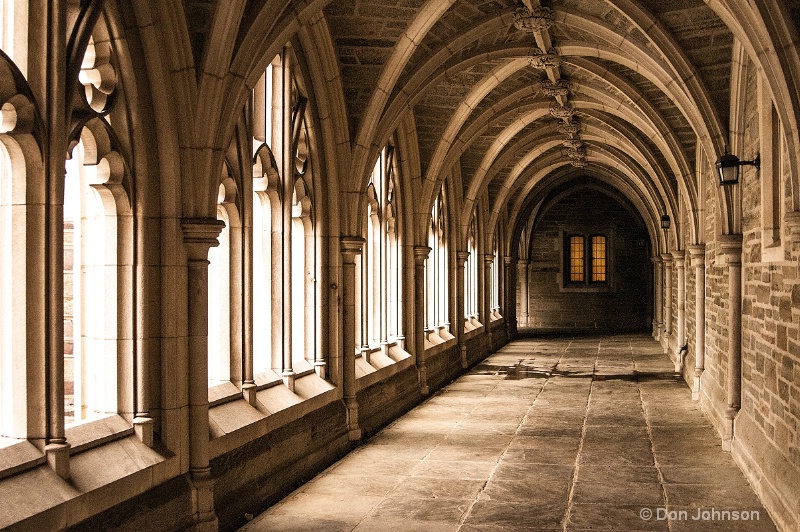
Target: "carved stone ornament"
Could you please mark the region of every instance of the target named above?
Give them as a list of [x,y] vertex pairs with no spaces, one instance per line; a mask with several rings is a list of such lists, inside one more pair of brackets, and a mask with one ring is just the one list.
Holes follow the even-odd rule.
[[574,114],[574,110],[570,105],[562,106],[556,103],[550,106],[549,113],[555,118],[561,119],[565,119],[570,117]]
[[531,32],[548,30],[553,25],[554,21],[551,9],[546,7],[536,7],[532,11],[525,7],[521,7],[516,10],[513,16],[514,25],[517,29]]
[[562,141],[562,145],[567,148],[575,150],[583,148],[584,142],[579,138],[570,138]]
[[573,159],[584,159],[586,156],[585,148],[582,146],[579,148],[570,148],[564,151],[564,153],[568,158]]
[[580,133],[580,124],[576,120],[572,119],[570,120],[559,124],[557,130],[561,133],[570,137],[574,137]]
[[588,166],[588,162],[585,158],[583,159],[574,159],[570,161],[570,163],[573,167],[580,168],[584,168]]
[[562,59],[553,48],[546,53],[539,48],[534,48],[529,58],[529,62],[532,67],[538,69],[544,69],[552,67],[557,67],[561,64]]
[[571,89],[569,81],[565,79],[559,79],[555,84],[547,78],[541,82],[541,89],[544,94],[551,97],[566,96],[568,95]]

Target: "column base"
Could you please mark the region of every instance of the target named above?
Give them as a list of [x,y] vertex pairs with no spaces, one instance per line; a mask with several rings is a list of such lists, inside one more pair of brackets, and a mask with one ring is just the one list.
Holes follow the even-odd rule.
[[282,372],[281,376],[283,381],[285,385],[291,392],[295,392],[295,382],[296,374],[291,370]]
[[694,382],[692,390],[692,400],[697,402],[700,398],[701,390],[701,378],[703,369],[696,369],[694,376]]
[[253,383],[247,383],[242,386],[242,394],[245,401],[253,407],[257,407],[257,386]]
[[735,436],[735,417],[739,410],[739,407],[729,406],[726,410],[724,424],[724,431],[722,443],[723,451],[731,452],[732,442]]
[[152,448],[154,443],[154,425],[153,418],[142,416],[133,418],[134,431],[139,440],[148,447]]
[[359,442],[362,437],[362,431],[359,425],[358,416],[359,405],[355,397],[349,397],[344,400],[346,408],[346,419],[348,434],[348,440],[351,442]]
[[192,506],[193,513],[192,524],[189,530],[200,532],[210,532],[218,530],[218,519],[215,512],[214,505],[214,482],[209,468],[203,468],[190,471],[190,480],[192,488]]
[[45,446],[45,452],[47,463],[59,477],[66,480],[70,478],[70,464],[69,460],[70,452],[70,444],[66,443],[52,443]]
[[321,361],[315,361],[314,364],[315,374],[316,372],[317,376],[324,380],[326,379],[327,371],[327,363],[323,360]]

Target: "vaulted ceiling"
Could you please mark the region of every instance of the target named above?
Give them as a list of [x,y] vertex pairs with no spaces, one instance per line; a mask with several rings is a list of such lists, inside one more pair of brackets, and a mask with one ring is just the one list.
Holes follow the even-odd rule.
[[[410,109],[416,126],[422,176],[432,182],[460,169],[466,217],[483,191],[488,191],[490,212],[519,209],[537,185],[584,175],[608,179],[650,198],[661,209],[675,208],[679,193],[691,195],[699,140],[716,149],[725,144],[730,101],[729,86],[734,39],[727,27],[703,0],[491,0],[424,1],[333,0],[323,9],[338,56],[352,139],[358,140],[374,104],[375,91],[388,91],[377,132],[390,131]],[[382,86],[388,70],[396,71],[394,83]]]

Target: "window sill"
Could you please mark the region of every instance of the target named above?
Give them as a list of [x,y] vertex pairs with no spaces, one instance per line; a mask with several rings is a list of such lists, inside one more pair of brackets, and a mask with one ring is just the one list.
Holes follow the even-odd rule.
[[46,459],[42,451],[28,440],[5,438],[0,438],[0,479],[15,475],[23,471],[34,468],[45,463]]
[[[255,395],[255,406],[248,403],[240,393],[235,400],[212,406],[209,411],[209,419],[211,438],[209,449],[212,458],[222,455],[233,450],[334,401],[341,399],[341,391],[328,382],[320,378],[313,370],[309,372],[303,371],[302,376],[295,374],[294,391],[285,386],[281,379],[263,381]],[[261,375],[267,375],[275,372],[267,372]]]
[[356,356],[356,390],[360,391],[388,378],[413,364],[413,359],[412,355],[399,346],[397,342],[388,343],[384,348],[372,348]]

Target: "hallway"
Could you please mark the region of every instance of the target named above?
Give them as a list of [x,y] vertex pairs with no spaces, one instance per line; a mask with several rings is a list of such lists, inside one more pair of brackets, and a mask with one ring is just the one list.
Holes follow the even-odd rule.
[[656,341],[646,335],[618,335],[605,337],[525,338],[512,342],[384,430],[244,527],[246,531],[430,530],[435,531],[569,530],[772,531],[776,528],[729,454],[722,452],[719,438],[692,399],[685,382],[673,376],[673,366]]

